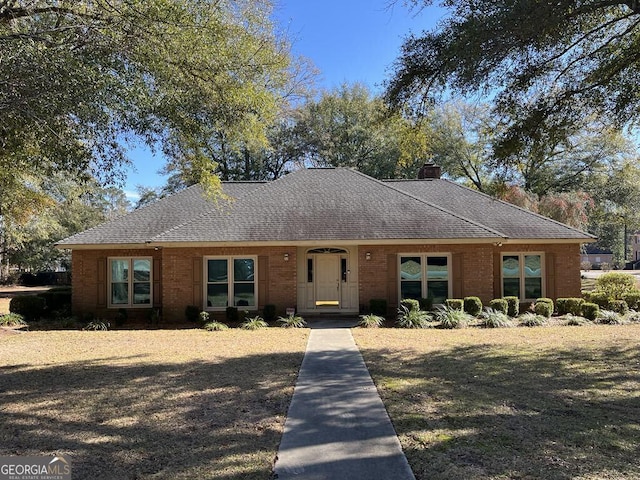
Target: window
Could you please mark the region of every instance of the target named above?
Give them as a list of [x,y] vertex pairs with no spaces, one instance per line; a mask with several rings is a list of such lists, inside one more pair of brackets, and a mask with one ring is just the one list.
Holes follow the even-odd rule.
[[110,306],[119,308],[130,307],[143,307],[152,305],[151,286],[152,277],[151,273],[152,265],[152,258],[109,258],[109,265],[110,286],[109,297]]
[[255,278],[256,262],[255,258],[246,258],[233,257],[229,258],[205,258],[206,292],[206,307],[210,309],[223,309],[229,306],[253,308],[257,307]]
[[543,297],[543,287],[542,254],[506,254],[502,256],[502,280],[503,296],[515,296],[523,300],[531,300]]
[[449,291],[450,281],[449,268],[450,262],[448,256],[438,255],[407,255],[400,257],[400,295],[402,299],[407,299],[432,298],[434,303],[444,303],[445,299],[449,297]]

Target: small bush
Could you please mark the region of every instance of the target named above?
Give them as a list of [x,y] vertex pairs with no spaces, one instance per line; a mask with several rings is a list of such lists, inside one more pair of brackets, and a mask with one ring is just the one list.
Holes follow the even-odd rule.
[[358,326],[365,328],[378,328],[382,326],[386,318],[377,315],[371,314],[367,315],[361,315],[359,320]]
[[191,323],[195,323],[198,322],[200,313],[200,308],[194,305],[188,305],[185,309],[185,317],[187,321]]
[[540,303],[546,303],[550,305],[551,305],[552,314],[555,308],[554,302],[551,298],[543,297],[542,297],[537,299],[536,300],[534,304],[534,305]]
[[387,314],[388,305],[386,299],[371,299],[369,303],[370,309],[371,314],[375,315],[384,316]]
[[599,276],[596,280],[596,286],[595,290],[606,293],[610,297],[617,299],[622,299],[623,295],[637,290],[636,283],[636,279],[634,275],[620,272],[610,272]]
[[238,308],[236,307],[230,306],[226,308],[226,312],[225,312],[227,320],[232,323],[235,323],[239,321],[239,315]]
[[510,327],[513,325],[508,315],[501,311],[493,309],[489,307],[481,314],[482,322],[482,326],[489,328],[497,328]]
[[494,299],[489,302],[489,307],[493,310],[499,311],[505,314],[507,314],[508,310],[508,304],[507,300],[503,299]]
[[306,321],[300,316],[293,314],[291,314],[285,317],[278,317],[278,323],[280,323],[280,326],[284,328],[304,328],[306,325]]
[[629,292],[624,294],[621,299],[625,301],[630,309],[636,310],[640,310],[640,291]]
[[441,327],[449,329],[458,328],[466,328],[471,320],[472,321],[474,317],[468,313],[461,309],[453,308],[449,306],[442,307],[439,307],[436,313],[436,318],[440,323]]
[[208,322],[209,322],[210,316],[210,314],[206,311],[201,311],[199,314],[199,319],[200,323],[205,324]]
[[593,292],[588,292],[584,294],[586,301],[597,304],[602,308],[607,308],[609,302],[614,299],[607,294],[607,293],[599,291],[591,291]]
[[23,316],[19,314],[15,313],[9,313],[0,317],[0,326],[28,326],[27,322],[25,321]]
[[270,322],[274,321],[276,318],[276,306],[272,304],[267,304],[264,306],[264,310],[263,312],[265,321]]
[[625,315],[629,312],[629,308],[627,304],[624,300],[613,300],[609,302],[608,309],[609,310],[613,311],[621,315]]
[[535,314],[536,315],[542,316],[546,318],[550,318],[552,316],[553,312],[553,305],[546,302],[538,302],[533,305]]
[[[247,330],[256,330],[266,328],[268,327],[268,325],[261,316],[254,316],[256,317],[246,318],[240,326],[240,328]],[[237,313],[237,308],[236,311]]]
[[428,328],[428,322],[432,320],[432,318],[428,313],[418,309],[417,310],[411,309],[402,304],[398,310],[397,325],[402,328]]
[[71,289],[67,287],[63,287],[61,288],[53,288],[48,291],[39,294],[37,295],[45,300],[46,307],[49,311],[53,311],[60,310],[66,307],[71,305],[72,297]]
[[230,329],[227,325],[221,322],[215,321],[211,321],[204,324],[203,327],[206,331],[222,331]]
[[513,317],[517,317],[519,313],[520,300],[518,297],[512,296],[507,296],[503,298],[507,301],[508,307],[507,312],[506,312],[508,316]]
[[592,324],[590,323],[592,322],[585,318],[579,316],[575,316],[571,314],[567,314],[565,317],[566,321],[566,325],[571,326],[582,326]]
[[406,307],[410,310],[420,310],[420,305],[418,300],[414,299],[403,299],[401,302],[401,306],[405,306]]
[[[530,327],[541,326],[545,324],[548,317],[544,315],[530,312],[526,312],[518,318],[520,325]],[[539,305],[544,305],[548,310],[549,305],[545,303],[542,303]]]
[[592,267],[592,266],[591,262],[587,261],[582,261],[580,265],[581,270],[588,271],[590,271]]
[[617,312],[610,310],[601,310],[596,320],[597,323],[604,324],[618,325],[623,323],[623,319],[621,315]]
[[83,330],[90,331],[105,331],[109,329],[110,327],[110,323],[102,320],[97,319],[90,322],[83,328]]
[[582,304],[582,314],[587,320],[595,321],[598,316],[600,311],[600,307],[597,303],[586,302]]
[[445,302],[445,306],[452,309],[461,310],[461,312],[464,308],[464,303],[463,299],[446,299]]
[[41,318],[44,313],[46,305],[45,300],[41,297],[33,295],[24,295],[13,297],[10,301],[9,309],[11,313],[16,313],[23,316],[28,321],[37,320]]
[[481,314],[483,307],[482,302],[479,297],[473,296],[463,298],[464,306],[464,311],[473,316],[476,317]]
[[556,301],[557,311],[560,316],[568,314],[575,316],[581,316],[581,307],[585,300],[581,298],[558,298]]
[[632,311],[630,311],[625,317],[625,321],[631,323],[640,323],[640,312]]
[[433,308],[433,297],[429,297],[425,298],[420,298],[419,301],[420,309],[426,311],[431,311]]
[[128,318],[128,314],[126,309],[123,308],[119,308],[114,318],[116,326],[121,326],[125,324]]

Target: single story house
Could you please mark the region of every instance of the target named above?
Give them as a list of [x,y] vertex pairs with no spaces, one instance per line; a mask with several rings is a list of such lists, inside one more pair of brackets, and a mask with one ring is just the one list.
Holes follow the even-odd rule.
[[479,296],[485,303],[494,298],[515,294],[524,302],[544,296],[555,298],[580,295],[580,244],[595,241],[591,235],[441,178],[438,166],[424,165],[417,180],[380,181],[348,168],[303,169],[271,182],[223,182],[223,193],[228,197],[211,203],[196,185],[117,219],[62,240],[57,247],[72,250],[73,311],[77,314],[91,313],[108,318],[122,308],[137,310],[161,308],[164,320],[183,321],[185,308],[190,305],[212,312],[224,312],[229,305],[241,310],[258,311],[272,303],[281,314],[289,307],[306,316],[319,313],[354,314],[367,309],[372,299],[386,299],[391,314],[402,298],[432,298],[435,304],[449,297]]

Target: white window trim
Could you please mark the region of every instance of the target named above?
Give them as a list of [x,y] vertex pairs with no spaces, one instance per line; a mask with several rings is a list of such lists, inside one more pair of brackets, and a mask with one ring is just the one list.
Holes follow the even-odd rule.
[[[402,299],[402,295],[401,260],[402,257],[421,257],[421,266],[426,266],[426,259],[429,257],[447,257],[447,271],[448,293],[447,298],[452,298],[450,297],[452,290],[452,257],[451,253],[430,252],[428,253],[423,252],[421,253],[397,253],[397,272],[398,278],[397,280],[398,298],[400,302]],[[422,290],[421,292],[422,298],[426,298],[425,295],[427,287],[427,272],[426,268],[422,268],[421,286]]]
[[[147,256],[126,256],[122,257],[107,257],[107,270],[108,286],[107,290],[108,299],[107,304],[109,309],[117,309],[121,308],[134,309],[138,309],[153,308],[153,257]],[[133,304],[133,284],[135,283],[133,280],[133,262],[136,260],[148,260],[150,263],[150,277],[149,281],[150,287],[150,302],[147,304]],[[125,260],[129,262],[129,267],[130,277],[128,281],[128,292],[129,304],[112,304],[112,287],[113,283],[112,278],[112,272],[111,263],[115,260]],[[137,282],[140,283],[147,283],[145,282]]]
[[536,301],[536,298],[528,298],[524,297],[525,293],[524,259],[525,256],[536,255],[540,255],[541,269],[541,298],[546,297],[546,261],[544,252],[536,251],[525,252],[520,251],[516,252],[501,252],[500,263],[500,268],[501,296],[504,297],[504,269],[503,265],[505,256],[519,256],[520,276],[519,275],[520,283],[520,291],[521,293],[520,302]]
[[[240,310],[257,311],[259,303],[258,292],[259,292],[258,283],[258,260],[257,256],[251,255],[234,255],[230,256],[220,255],[215,256],[207,256],[203,257],[203,309],[206,311],[225,311],[227,307],[211,307],[207,305],[208,285],[208,260],[228,260],[228,276],[227,282],[228,288],[228,298],[233,299],[233,291],[234,275],[232,262],[236,259],[250,259],[254,261],[254,291],[255,305],[251,306],[243,306],[227,305],[230,307],[234,307]],[[229,264],[232,264],[230,269]]]

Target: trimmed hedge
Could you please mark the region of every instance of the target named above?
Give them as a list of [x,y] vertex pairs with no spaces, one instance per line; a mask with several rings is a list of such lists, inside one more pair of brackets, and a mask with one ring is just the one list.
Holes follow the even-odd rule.
[[586,301],[597,304],[602,308],[607,308],[609,302],[614,299],[605,292],[599,291],[594,291],[592,292],[588,292],[584,294]]
[[55,311],[60,310],[71,305],[72,297],[71,288],[54,288],[50,290],[37,295],[45,300],[46,308],[50,311]]
[[508,301],[503,298],[499,298],[501,299],[494,299],[489,302],[489,307],[493,309],[504,313],[507,314],[508,310]]
[[557,311],[560,316],[568,314],[571,314],[575,316],[581,316],[581,307],[585,300],[581,298],[558,298],[556,301]]
[[507,301],[508,306],[507,315],[511,317],[517,317],[519,313],[520,301],[518,297],[512,296],[507,296],[503,298]]
[[420,304],[418,300],[414,299],[404,299],[401,301],[401,305],[406,307],[409,311],[419,311],[420,309]]
[[45,299],[39,296],[33,295],[23,295],[14,297],[10,300],[9,309],[11,313],[15,313],[23,316],[28,321],[38,320],[43,316],[46,306]]
[[627,304],[624,300],[613,300],[611,301],[610,301],[608,306],[608,310],[615,312],[621,315],[625,315],[629,312],[629,308]]
[[553,306],[552,302],[551,304],[547,302],[536,302],[534,305],[534,311],[536,315],[538,315],[542,316],[546,318],[550,318],[552,316],[553,312]]
[[628,307],[634,310],[640,309],[640,291],[636,291],[632,292],[629,292],[623,295],[622,294],[622,299],[627,303]]
[[479,297],[473,296],[463,298],[464,306],[464,311],[469,314],[475,317],[481,314],[483,307],[482,302]]
[[446,299],[445,301],[445,305],[450,308],[452,309],[459,310],[463,310],[464,305],[464,301],[461,299]]
[[369,303],[369,307],[371,314],[380,316],[384,316],[387,314],[388,306],[386,299],[371,299]]
[[600,307],[597,303],[586,302],[582,304],[582,315],[589,320],[595,321],[598,316],[600,311]]
[[272,322],[276,320],[276,306],[273,304],[266,304],[263,310],[263,314],[265,321],[270,322]]

